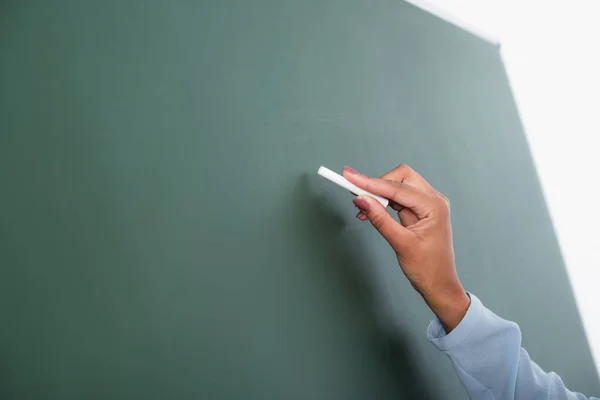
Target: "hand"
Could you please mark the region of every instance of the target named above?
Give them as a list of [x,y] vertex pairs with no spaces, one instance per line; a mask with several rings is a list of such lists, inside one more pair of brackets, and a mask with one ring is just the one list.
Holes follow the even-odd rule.
[[387,241],[395,252],[400,266],[412,285],[422,296],[430,308],[437,316],[448,333],[459,324],[469,307],[470,301],[456,273],[453,248],[448,199],[436,190],[416,172],[406,165],[401,165],[377,179],[362,175],[349,167],[344,168],[344,177],[362,189],[390,200],[390,207],[397,211],[400,222],[396,221],[380,203],[370,196],[360,195],[353,201],[360,210],[356,218],[370,222]]

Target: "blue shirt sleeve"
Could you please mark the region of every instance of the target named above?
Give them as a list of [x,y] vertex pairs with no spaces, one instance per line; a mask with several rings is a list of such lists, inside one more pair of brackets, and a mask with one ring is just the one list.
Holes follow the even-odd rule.
[[429,339],[434,346],[448,355],[459,377],[472,400],[486,399],[497,400],[573,400],[596,399],[569,391],[556,373],[546,373],[536,363],[531,360],[528,354],[521,346],[521,332],[517,324],[502,319],[486,308],[476,296],[469,294],[471,301],[469,309],[461,322],[453,331],[446,335],[439,320],[431,321],[427,331]]

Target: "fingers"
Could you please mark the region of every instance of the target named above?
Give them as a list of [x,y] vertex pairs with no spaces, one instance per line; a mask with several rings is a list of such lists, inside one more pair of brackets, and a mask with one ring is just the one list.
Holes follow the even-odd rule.
[[407,208],[404,208],[398,212],[398,214],[401,224],[406,227],[416,224],[419,220],[419,219],[414,213],[414,212]]
[[[394,202],[390,202],[389,206],[393,209],[398,212],[398,216],[400,220],[400,222],[404,227],[408,227],[417,223],[419,219],[411,209],[405,208]],[[357,213],[356,218],[362,221],[366,221],[368,219],[364,213],[361,211]],[[353,195],[357,196],[356,194]]]
[[[410,226],[418,222],[419,219],[412,210],[408,209],[393,201],[392,200],[388,206],[398,212],[398,216],[402,225],[406,227]],[[395,181],[391,183],[397,184]],[[358,218],[362,220],[364,219]]]
[[408,208],[420,219],[427,217],[436,206],[436,201],[439,197],[430,195],[423,191],[404,183],[396,182],[392,183],[381,179],[371,178],[357,173],[353,170],[344,168],[344,177],[351,182],[361,188],[371,193],[381,196],[399,204],[400,206]]
[[[395,220],[381,204],[371,196],[362,195],[353,200],[355,204],[360,210],[363,216],[371,222],[371,223],[389,243],[396,252],[400,252],[415,239],[414,233],[404,227]],[[356,215],[360,219],[364,219]]]
[[423,177],[406,164],[401,164],[392,170],[386,173],[379,178],[381,179],[395,181],[406,183],[431,195],[435,195],[437,192]]

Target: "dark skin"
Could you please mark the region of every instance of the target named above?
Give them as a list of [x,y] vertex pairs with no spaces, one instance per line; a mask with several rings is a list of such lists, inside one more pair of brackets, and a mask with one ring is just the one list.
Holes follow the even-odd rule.
[[461,322],[471,302],[456,273],[448,199],[432,187],[423,177],[406,165],[401,165],[378,178],[372,178],[361,174],[349,167],[344,168],[344,177],[357,186],[369,192],[389,199],[391,208],[398,212],[400,223],[377,201],[370,196],[360,195],[353,202],[361,210],[357,215],[358,219],[370,222],[388,242],[394,251],[402,271],[438,318],[448,334]]

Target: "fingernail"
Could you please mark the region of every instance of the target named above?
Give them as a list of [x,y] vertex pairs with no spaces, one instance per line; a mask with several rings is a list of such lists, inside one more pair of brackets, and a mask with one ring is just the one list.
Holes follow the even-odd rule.
[[359,212],[356,214],[356,218],[362,221],[368,220],[367,219],[366,215],[362,212]]
[[355,198],[353,201],[353,202],[360,210],[368,212],[370,208],[370,204],[365,200],[361,198]]
[[352,168],[348,166],[346,166],[344,167],[344,171],[345,171],[351,174],[358,174],[358,172]]

